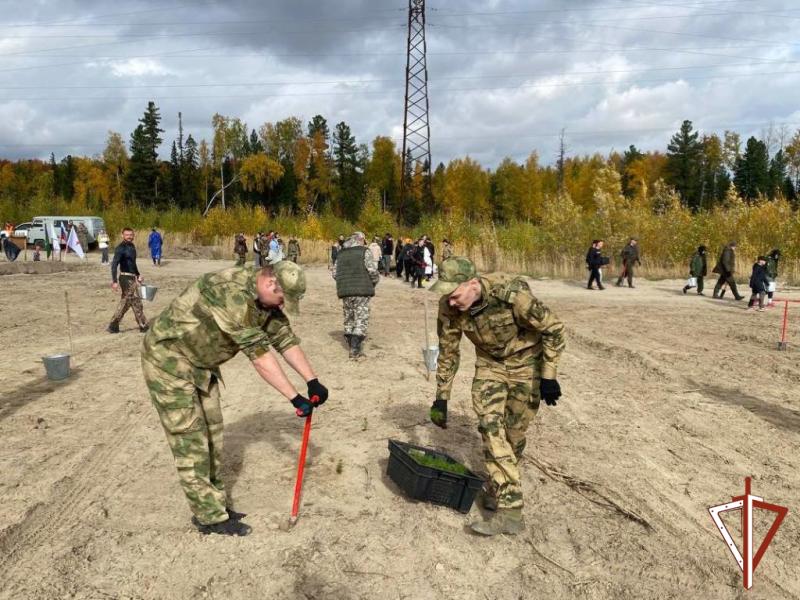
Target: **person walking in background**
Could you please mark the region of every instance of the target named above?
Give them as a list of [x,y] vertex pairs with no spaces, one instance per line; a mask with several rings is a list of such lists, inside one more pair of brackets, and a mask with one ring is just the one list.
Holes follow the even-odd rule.
[[236,263],[236,266],[243,266],[246,264],[247,244],[246,239],[243,233],[239,233],[236,237],[234,248],[234,254],[238,256]]
[[[433,273],[433,268],[435,252],[435,247],[428,235],[423,235],[424,245],[428,252],[429,257],[430,261],[430,268],[426,267],[426,271],[425,273],[427,282],[431,280]],[[426,260],[426,266],[428,261]]]
[[442,242],[442,261],[446,260],[453,256],[453,249],[452,245],[449,240],[445,238]]
[[369,249],[365,247],[366,240],[363,232],[354,232],[348,239],[339,253],[332,270],[332,276],[336,282],[337,295],[342,301],[344,322],[343,326],[345,338],[349,347],[349,358],[356,359],[364,356],[363,343],[368,331],[370,308],[370,298],[375,295],[375,288],[380,279],[378,265]]
[[101,264],[108,264],[109,260],[109,237],[105,230],[101,229],[97,236],[98,247],[101,252]]
[[332,269],[336,262],[341,247],[338,241],[334,241],[330,247],[329,262],[329,269]]
[[735,252],[737,244],[734,240],[725,246],[712,272],[719,274],[719,278],[714,288],[713,297],[717,299],[721,298],[720,293],[722,290],[723,284],[727,284],[734,296],[735,300],[741,300],[745,297],[738,293],[737,286],[734,277],[736,266],[736,261]]
[[41,247],[37,242],[34,247],[33,258],[33,262],[37,262],[41,261]]
[[288,241],[287,252],[287,256],[288,260],[297,263],[300,255],[301,255],[301,249],[298,241],[293,234]]
[[411,285],[412,289],[417,288],[423,288],[422,281],[425,275],[425,269],[426,265],[425,258],[426,250],[424,238],[419,238],[415,246],[412,246],[412,274]]
[[89,244],[88,239],[89,233],[87,228],[85,224],[81,221],[77,225],[76,229],[78,240],[82,250],[87,254],[89,250]]
[[395,261],[395,271],[397,278],[402,277],[403,269],[403,260],[402,256],[404,244],[404,238],[401,236],[399,236],[395,245],[394,255]]
[[404,267],[405,281],[409,283],[409,278],[413,279],[416,272],[414,257],[416,247],[412,242],[411,238],[406,238],[403,250],[402,258]]
[[368,248],[373,257],[375,261],[376,265],[378,265],[379,271],[382,265],[382,250],[381,241],[378,236],[374,236],[372,241],[369,245]]
[[161,266],[161,261],[163,239],[161,235],[157,230],[156,227],[153,227],[148,239],[148,245],[153,263],[153,265]]
[[122,242],[116,247],[111,266],[112,288],[115,292],[121,288],[121,298],[117,309],[107,329],[108,333],[119,333],[119,323],[129,308],[132,309],[140,331],[145,333],[148,329],[148,324],[144,314],[138,285],[143,281],[136,262],[137,255],[134,243],[134,232],[130,227],[122,230]]
[[778,265],[781,255],[781,251],[778,249],[773,249],[766,258],[766,266],[767,278],[769,283],[767,291],[768,300],[767,307],[769,308],[774,307],[774,293],[776,289],[776,285],[778,274]]
[[586,255],[586,259],[587,267],[590,271],[590,275],[586,289],[593,289],[593,283],[597,282],[597,289],[601,290],[605,289],[602,283],[602,275],[601,268],[605,264],[601,251],[604,244],[604,240],[593,240],[592,244]]
[[703,295],[704,283],[704,278],[707,273],[707,267],[706,246],[700,245],[691,259],[689,269],[690,279],[684,287],[682,292],[685,294],[694,287],[697,287],[697,295]]
[[381,244],[382,256],[381,255],[382,263],[382,269],[384,276],[388,277],[391,267],[391,261],[394,250],[394,241],[390,233],[387,232],[384,237]]
[[769,281],[766,268],[767,258],[763,256],[759,256],[756,262],[753,266],[749,284],[751,291],[751,296],[749,300],[747,310],[755,310],[755,303],[758,299],[759,306],[758,311],[765,311],[764,302],[769,285]]
[[260,231],[253,237],[254,267],[258,269],[262,266],[261,262],[261,237],[263,236],[263,232]]
[[634,269],[637,264],[641,264],[638,244],[638,240],[634,238],[630,238],[629,242],[623,249],[621,253],[622,263],[622,270],[616,283],[616,287],[622,287],[623,278],[627,280],[629,288],[634,288],[633,282],[634,274]]

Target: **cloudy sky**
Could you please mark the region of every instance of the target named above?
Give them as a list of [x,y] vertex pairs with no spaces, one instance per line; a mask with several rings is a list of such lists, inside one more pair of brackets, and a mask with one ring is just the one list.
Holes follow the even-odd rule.
[[[634,144],[643,149],[662,149],[684,118],[705,132],[734,129],[745,135],[760,135],[770,125],[800,129],[800,42],[800,3],[792,0],[459,0],[430,0],[427,7],[427,37],[432,151],[434,164],[467,154],[492,168],[506,155],[521,161],[534,149],[545,163],[553,163],[562,127],[569,154],[604,152]],[[252,128],[293,115],[306,121],[320,113],[332,124],[346,120],[360,144],[387,134],[401,143],[408,0],[222,0],[11,1],[1,0],[0,27],[0,156],[8,158],[100,153],[108,130],[120,131],[127,140],[150,98],[160,107],[165,133],[162,154],[166,159],[181,110],[186,134],[210,139],[210,119],[215,112],[241,118]]]

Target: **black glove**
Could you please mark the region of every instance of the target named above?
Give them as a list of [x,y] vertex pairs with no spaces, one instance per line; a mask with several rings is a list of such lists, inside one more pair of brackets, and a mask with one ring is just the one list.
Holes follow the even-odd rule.
[[308,390],[308,396],[314,406],[320,406],[328,399],[328,389],[319,382],[317,378],[315,378],[307,382]]
[[430,409],[429,415],[432,422],[439,427],[445,429],[447,428],[447,400],[437,398],[433,403]]
[[553,406],[557,406],[557,401],[561,396],[561,391],[559,383],[556,379],[540,379],[540,395],[547,405]]
[[296,411],[296,415],[299,417],[307,417],[312,413],[314,406],[308,399],[299,394],[290,400],[291,404],[295,407]]

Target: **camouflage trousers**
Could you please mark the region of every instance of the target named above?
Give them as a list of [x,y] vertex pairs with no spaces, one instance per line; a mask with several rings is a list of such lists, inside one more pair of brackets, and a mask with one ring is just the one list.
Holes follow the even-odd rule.
[[157,412],[173,455],[180,483],[192,512],[201,524],[212,524],[227,520],[226,504],[227,500],[223,483],[220,477],[223,446],[223,419],[220,403],[219,384],[213,376],[208,391],[203,391],[190,382],[176,377],[161,370],[146,359],[142,359],[142,368],[152,402]]
[[349,335],[366,336],[369,322],[369,307],[370,297],[347,297],[342,299],[344,322],[344,334]]
[[524,506],[519,463],[526,446],[526,432],[540,405],[538,368],[529,366],[508,368],[498,365],[489,367],[478,365],[472,387],[472,402],[479,421],[479,431],[482,437],[485,466],[491,480],[491,486],[496,495],[498,508],[515,508]]
[[121,298],[117,308],[112,318],[112,323],[119,323],[129,308],[133,310],[134,315],[138,325],[143,328],[147,323],[143,310],[142,301],[139,292],[139,285],[134,276],[124,275],[119,275],[119,283],[121,290]]
[[236,266],[244,266],[246,263],[246,255],[244,254],[237,254],[237,259],[235,265]]
[[288,257],[288,260],[293,262],[296,263],[298,262],[298,255],[296,254],[288,254],[287,259]]

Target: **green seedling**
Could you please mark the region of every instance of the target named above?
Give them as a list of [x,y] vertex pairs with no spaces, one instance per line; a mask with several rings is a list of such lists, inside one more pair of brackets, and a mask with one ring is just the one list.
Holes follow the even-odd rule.
[[411,449],[407,453],[419,464],[428,467],[447,472],[459,475],[467,475],[470,471],[464,466],[459,463],[451,462],[443,458],[433,456],[419,450]]

